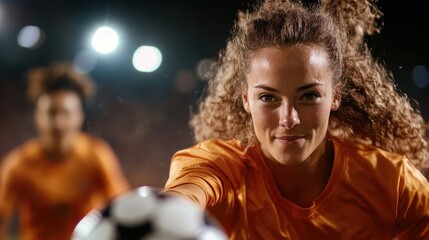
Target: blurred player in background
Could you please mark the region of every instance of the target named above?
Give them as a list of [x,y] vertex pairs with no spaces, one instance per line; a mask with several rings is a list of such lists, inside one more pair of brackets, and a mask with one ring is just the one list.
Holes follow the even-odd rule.
[[101,207],[105,202],[129,189],[129,184],[122,172],[120,164],[110,146],[105,141],[80,130],[84,121],[84,102],[95,93],[95,85],[88,76],[76,72],[72,64],[68,62],[56,62],[45,68],[39,68],[31,70],[28,75],[28,95],[35,102],[34,122],[39,134],[10,152],[1,163],[0,171],[0,240],[6,239],[12,215],[17,210],[19,218],[19,239],[26,240],[68,240],[74,228],[81,218],[93,208]]

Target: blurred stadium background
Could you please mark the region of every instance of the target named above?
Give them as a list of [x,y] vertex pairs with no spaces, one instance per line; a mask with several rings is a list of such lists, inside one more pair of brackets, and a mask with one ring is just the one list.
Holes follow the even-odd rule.
[[[218,52],[224,45],[234,21],[237,9],[245,9],[253,2],[249,0],[186,0],[166,1],[85,0],[62,1],[0,0],[0,156],[2,157],[13,148],[35,134],[32,122],[32,106],[25,96],[25,72],[32,67],[43,66],[52,61],[63,60],[73,61],[91,76],[98,85],[97,95],[87,106],[86,130],[105,139],[111,144],[122,164],[125,174],[133,186],[148,185],[162,187],[168,176],[170,158],[175,151],[193,144],[191,133],[187,123],[189,114],[207,83],[210,67]],[[375,56],[381,58],[392,71],[398,83],[398,87],[410,97],[418,101],[425,119],[429,122],[429,38],[427,32],[429,28],[429,13],[420,0],[400,1],[380,0],[379,4],[384,14],[383,20],[385,25],[381,33],[367,39]],[[141,45],[156,46],[162,54],[161,66],[152,72],[137,71],[133,65],[132,58],[135,50]],[[98,53],[92,48],[91,39],[96,28],[101,26],[109,26],[117,31],[119,41],[116,49],[107,54]]]

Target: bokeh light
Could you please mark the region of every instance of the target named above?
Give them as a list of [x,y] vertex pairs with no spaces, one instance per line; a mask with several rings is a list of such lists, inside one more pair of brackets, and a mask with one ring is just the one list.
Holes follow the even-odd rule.
[[18,45],[24,48],[34,48],[32,49],[39,47],[43,41],[44,35],[43,37],[43,32],[39,27],[29,25],[31,26],[26,26],[21,29],[18,34],[17,41]]
[[197,81],[193,72],[189,70],[181,70],[176,74],[175,81],[176,90],[182,93],[187,94],[192,93],[197,87]]
[[423,65],[416,65],[413,69],[412,75],[414,84],[419,88],[425,88],[429,86],[429,72],[427,67]]
[[153,46],[140,46],[140,47],[136,49],[133,55],[132,62],[134,67],[137,71],[144,72],[152,72],[159,68],[162,62],[162,55],[159,49]]
[[217,64],[215,60],[208,58],[207,58],[199,61],[196,67],[196,73],[199,79],[204,80],[208,80],[213,78],[216,70]]
[[113,52],[117,47],[119,43],[119,38],[117,33],[113,28],[106,26],[104,26],[97,29],[92,38],[91,43],[92,47],[98,52],[103,54],[107,54]]
[[97,59],[92,52],[85,50],[80,50],[75,56],[73,60],[73,63],[76,69],[80,72],[86,74],[91,73],[89,72],[93,71],[97,64]]

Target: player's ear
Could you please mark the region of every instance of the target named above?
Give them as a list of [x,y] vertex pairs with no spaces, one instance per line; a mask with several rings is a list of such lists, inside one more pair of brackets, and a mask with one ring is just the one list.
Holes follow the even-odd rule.
[[247,87],[244,83],[242,84],[241,85],[241,90],[242,94],[241,95],[243,106],[246,112],[250,113],[249,99],[248,96]]
[[333,98],[331,106],[331,111],[335,111],[339,108],[341,101],[341,97],[339,93],[337,92],[339,91],[334,91],[333,96]]
[[242,96],[241,94],[243,105],[243,106],[246,112],[250,113],[250,109],[249,104],[247,92],[244,92],[243,90]]

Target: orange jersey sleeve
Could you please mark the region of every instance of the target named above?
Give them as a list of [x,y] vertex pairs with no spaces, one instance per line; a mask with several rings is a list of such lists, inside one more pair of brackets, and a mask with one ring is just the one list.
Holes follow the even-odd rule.
[[401,175],[398,186],[398,196],[397,219],[397,225],[396,232],[397,230],[399,240],[414,239],[429,239],[429,187],[427,183],[427,179],[415,168],[408,162],[400,169]]
[[[173,156],[169,177],[164,190],[174,190],[182,185],[191,183],[200,187],[206,195],[208,211],[213,214],[226,230],[231,239],[394,239],[429,239],[429,184],[420,172],[412,166],[410,162],[402,156],[386,152],[379,149],[355,143],[344,142],[334,138],[335,158],[331,176],[324,190],[314,201],[311,207],[305,208],[298,206],[281,195],[259,149],[255,147],[244,152],[236,142],[227,142],[216,140],[206,141],[191,148],[180,151]],[[191,190],[185,192],[189,199],[193,198]]]
[[[240,221],[244,221],[242,213],[242,201],[245,197],[245,186],[241,184],[244,174],[245,163],[241,161],[244,159],[243,152],[237,148],[236,142],[229,142],[215,141],[213,142],[206,142],[178,152],[173,157],[170,170],[170,175],[163,191],[175,191],[175,188],[190,183],[197,185],[203,190],[206,196],[206,204],[207,208],[220,222],[227,232],[232,233],[234,224],[238,225]],[[199,196],[193,196],[191,191],[186,191],[181,194],[194,201]],[[224,209],[221,211],[216,211],[216,209]],[[238,233],[238,240],[241,233]]]
[[116,155],[108,144],[104,141],[98,139],[94,144],[95,149],[97,149],[96,153],[99,169],[100,178],[101,182],[100,187],[103,191],[106,199],[110,199],[130,189],[130,187],[127,180],[123,174],[122,169]]
[[16,165],[19,158],[19,153],[15,151],[7,156],[6,158],[2,160],[0,167],[0,218],[9,218],[16,206],[19,200],[18,196],[22,194],[18,191],[20,190],[19,183],[19,172],[17,172],[17,167]]

